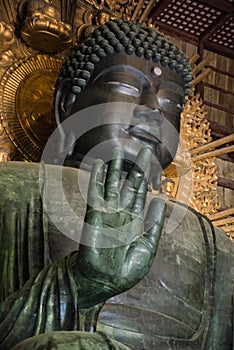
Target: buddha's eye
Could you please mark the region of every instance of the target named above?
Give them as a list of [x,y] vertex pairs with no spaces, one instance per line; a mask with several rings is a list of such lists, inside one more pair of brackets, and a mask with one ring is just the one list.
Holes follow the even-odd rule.
[[177,105],[177,109],[178,108],[182,111],[183,108],[181,104],[179,102]]
[[115,81],[110,81],[109,80],[108,85],[116,91],[122,94],[137,97],[139,97],[141,92],[139,88],[135,86],[126,83]]
[[182,97],[178,94],[173,91],[168,90],[164,89],[160,89],[157,95],[160,107],[162,110],[179,114],[182,112]]

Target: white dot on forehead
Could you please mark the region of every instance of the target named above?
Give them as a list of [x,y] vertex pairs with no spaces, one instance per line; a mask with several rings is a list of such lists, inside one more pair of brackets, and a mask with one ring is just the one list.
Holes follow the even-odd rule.
[[153,74],[157,77],[161,76],[162,72],[162,70],[158,67],[154,67],[153,70]]

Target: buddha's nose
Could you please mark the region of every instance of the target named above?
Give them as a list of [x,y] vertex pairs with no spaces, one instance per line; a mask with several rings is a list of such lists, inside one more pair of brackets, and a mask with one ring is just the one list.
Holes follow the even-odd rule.
[[142,122],[155,124],[159,126],[161,125],[163,121],[163,117],[159,109],[157,108],[149,108],[148,106],[144,105],[138,105],[134,110],[133,115],[136,120],[134,121],[136,122],[140,120]]
[[140,98],[139,105],[135,108],[133,116],[139,120],[139,119],[145,122],[157,124],[159,126],[161,125],[163,121],[163,117],[160,111],[158,102],[157,95],[155,88],[151,87],[146,88]]
[[150,109],[154,110],[158,109],[158,102],[157,95],[156,91],[154,87],[151,86],[144,90],[140,99],[140,104],[145,106]]

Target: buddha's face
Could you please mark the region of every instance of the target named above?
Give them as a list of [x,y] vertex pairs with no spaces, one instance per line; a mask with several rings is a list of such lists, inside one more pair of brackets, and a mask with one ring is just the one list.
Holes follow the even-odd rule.
[[177,150],[179,133],[180,119],[184,97],[184,81],[176,72],[151,61],[136,57],[125,55],[112,55],[97,64],[91,78],[83,91],[78,95],[72,106],[70,116],[91,106],[102,107],[91,109],[92,113],[87,113],[82,123],[89,123],[93,117],[97,122],[97,126],[89,130],[77,140],[73,155],[73,159],[77,153],[85,155],[93,149],[97,149],[97,154],[93,153],[94,157],[102,157],[96,146],[108,141],[108,150],[116,146],[123,146],[127,160],[134,160],[141,146],[147,144],[152,147],[154,155],[164,169],[172,160]]

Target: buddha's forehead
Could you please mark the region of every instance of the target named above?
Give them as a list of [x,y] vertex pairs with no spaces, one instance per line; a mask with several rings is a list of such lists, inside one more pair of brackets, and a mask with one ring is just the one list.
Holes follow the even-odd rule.
[[175,83],[179,85],[184,89],[185,84],[183,78],[174,70],[169,68],[169,66],[164,66],[158,62],[157,63],[152,60],[147,60],[143,58],[134,55],[120,54],[114,54],[104,58],[99,62],[95,66],[94,70],[87,86],[92,85],[95,81],[100,80],[112,79],[113,77],[117,80],[121,78],[124,74],[143,83],[147,81],[152,83],[164,81],[170,81]]

